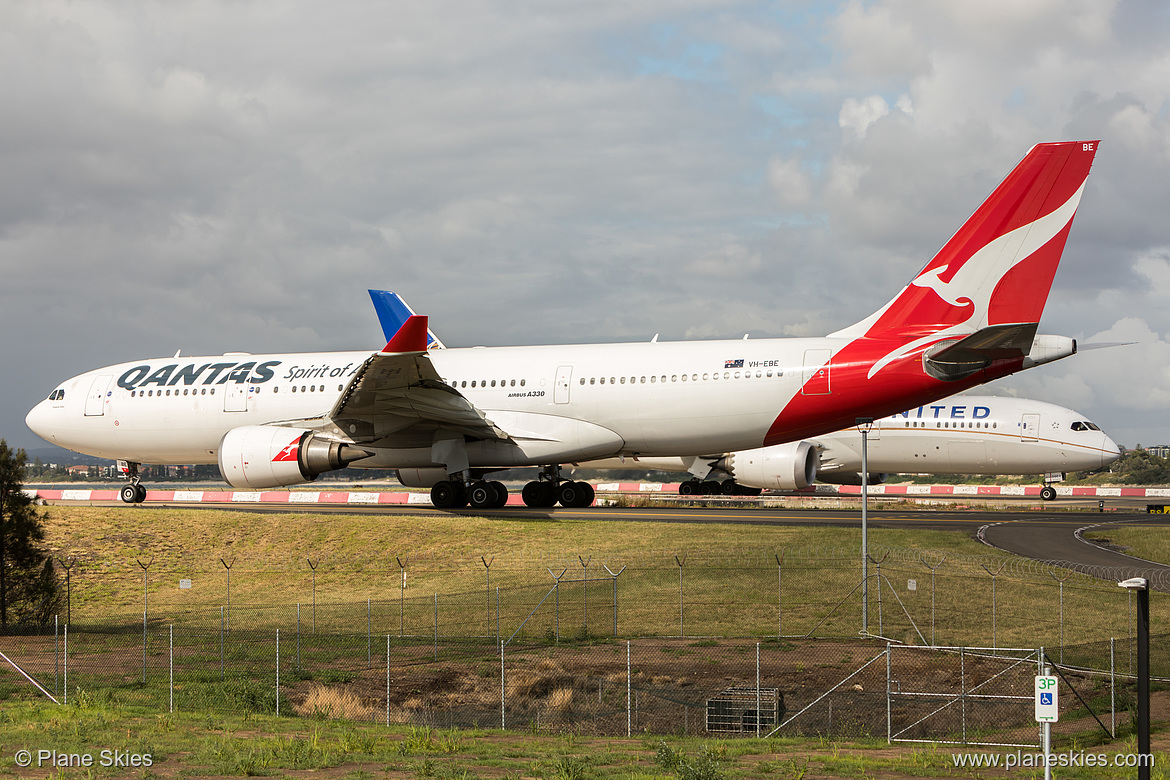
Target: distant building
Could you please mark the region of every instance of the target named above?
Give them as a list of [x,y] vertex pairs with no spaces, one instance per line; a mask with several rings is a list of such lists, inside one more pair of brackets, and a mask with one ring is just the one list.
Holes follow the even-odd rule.
[[1157,445],[1146,448],[1148,452],[1152,455],[1163,458],[1170,457],[1170,445]]
[[90,472],[90,467],[86,465],[75,465],[67,467],[66,472],[73,477],[88,477]]

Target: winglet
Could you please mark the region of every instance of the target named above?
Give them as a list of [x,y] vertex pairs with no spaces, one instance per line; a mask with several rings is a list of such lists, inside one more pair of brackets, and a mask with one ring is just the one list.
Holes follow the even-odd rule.
[[383,354],[416,352],[424,354],[427,350],[428,317],[423,315],[410,315],[398,331],[390,339],[386,345],[381,351]]

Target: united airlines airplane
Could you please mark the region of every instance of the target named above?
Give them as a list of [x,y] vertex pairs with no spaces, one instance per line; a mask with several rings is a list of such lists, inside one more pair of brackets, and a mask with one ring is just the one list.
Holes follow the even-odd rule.
[[973,386],[1076,353],[1073,338],[1037,335],[1039,320],[1097,149],[1097,141],[1040,144],[1033,148],[924,268],[882,308],[866,319],[822,338],[781,339],[428,350],[427,318],[411,315],[381,351],[143,359],[98,369],[64,381],[26,416],[28,427],[50,442],[79,452],[127,461],[130,480],[121,495],[129,503],[144,499],[137,465],[218,463],[225,480],[238,489],[253,490],[298,484],[343,467],[415,469],[438,507],[501,506],[508,494],[501,484],[483,479],[493,471],[517,466],[542,466],[541,478],[524,486],[524,500],[531,506],[580,505],[588,498],[581,484],[561,477],[559,464],[611,457],[673,457],[739,451],[801,441],[852,425],[859,416],[879,418],[922,406]]
[[[993,475],[1046,475],[1046,483],[1041,492],[1043,500],[1055,500],[1056,491],[1047,480],[1072,471],[1091,471],[1102,467],[1120,457],[1119,448],[1098,426],[1076,411],[1027,398],[956,396],[874,421],[868,428],[866,460],[870,484],[880,484],[891,474],[910,473]],[[576,464],[584,468],[642,468],[675,472],[706,473],[704,480],[696,477],[681,483],[678,491],[684,495],[709,494],[758,495],[761,489],[800,490],[818,482],[861,485],[862,439],[859,427],[851,428],[773,447],[703,457],[669,458],[619,458]]]

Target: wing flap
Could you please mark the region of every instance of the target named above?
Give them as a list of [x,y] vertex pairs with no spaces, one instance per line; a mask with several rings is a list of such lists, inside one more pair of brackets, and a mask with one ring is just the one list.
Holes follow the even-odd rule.
[[356,372],[329,415],[336,426],[356,442],[378,442],[380,446],[394,446],[393,437],[410,432],[411,447],[417,442],[419,434],[445,429],[478,439],[509,440],[508,435],[488,420],[485,415],[456,390],[443,383],[425,352],[382,352],[371,355]]

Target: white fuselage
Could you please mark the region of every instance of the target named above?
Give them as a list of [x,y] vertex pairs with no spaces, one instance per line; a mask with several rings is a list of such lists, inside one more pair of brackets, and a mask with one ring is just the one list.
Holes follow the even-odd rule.
[[[867,434],[867,464],[869,473],[997,474],[1040,474],[1098,469],[1118,458],[1120,448],[1103,432],[1080,413],[1056,405],[1028,399],[981,396],[956,396],[877,420]],[[819,451],[818,478],[824,481],[836,481],[862,472],[862,436],[856,426],[808,439]],[[580,464],[590,468],[624,468],[639,467],[667,471],[689,471],[694,458],[640,458],[636,459],[611,459]],[[777,488],[778,474],[766,473],[763,478],[745,478],[736,466],[763,455],[776,448],[764,448],[756,451],[724,453],[723,462],[735,472],[736,481],[747,487]]]
[[[591,456],[692,454],[759,447],[766,431],[811,372],[819,368],[843,341],[828,338],[451,349],[433,351],[429,356],[440,376],[492,420],[534,451],[527,463],[522,454],[514,462],[471,465],[532,465],[551,461],[557,454],[548,439],[562,437],[566,456]],[[154,464],[215,464],[221,440],[233,428],[326,416],[369,352],[331,352],[148,359],[106,367],[68,379],[26,416],[29,427],[49,442],[90,455]],[[359,465],[370,467],[434,466],[428,446],[384,451]],[[561,421],[580,422],[589,428],[557,425]],[[806,351],[816,365],[803,366]]]

